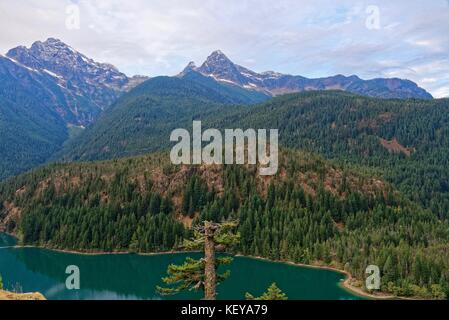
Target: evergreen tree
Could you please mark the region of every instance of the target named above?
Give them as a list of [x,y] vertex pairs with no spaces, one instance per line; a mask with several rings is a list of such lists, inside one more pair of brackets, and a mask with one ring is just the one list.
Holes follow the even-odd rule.
[[188,250],[193,250],[204,249],[204,258],[197,260],[188,257],[183,265],[170,265],[167,270],[168,276],[162,279],[165,284],[170,285],[175,285],[175,287],[157,287],[158,292],[165,295],[170,294],[175,294],[185,290],[203,290],[205,295],[205,300],[216,300],[216,286],[225,280],[230,274],[229,270],[221,274],[217,274],[217,269],[222,265],[228,265],[232,262],[232,258],[227,256],[223,257],[216,257],[216,250],[224,250],[237,245],[240,240],[240,234],[232,232],[238,224],[234,222],[212,223],[214,222],[204,221],[204,225],[196,228],[194,238],[184,242],[184,248]]
[[247,301],[248,300],[288,300],[288,298],[285,293],[284,293],[277,287],[276,283],[272,283],[265,293],[264,293],[259,297],[255,297],[249,293],[246,293],[245,297]]

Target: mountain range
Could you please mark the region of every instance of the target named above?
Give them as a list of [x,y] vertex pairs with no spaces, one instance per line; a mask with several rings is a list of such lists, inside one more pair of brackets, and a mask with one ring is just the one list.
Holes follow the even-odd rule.
[[[57,39],[51,37],[45,41],[37,41],[29,47],[21,46],[11,49],[4,55],[0,55],[0,131],[2,139],[0,149],[2,156],[0,160],[0,179],[22,172],[47,161],[55,155],[71,137],[82,131],[86,127],[94,126],[92,132],[105,125],[105,120],[96,125],[98,117],[116,121],[115,117],[108,114],[115,114],[114,105],[126,105],[125,101],[137,96],[147,88],[157,88],[157,99],[147,100],[140,105],[146,106],[154,104],[165,105],[172,103],[164,101],[164,94],[168,92],[180,96],[174,90],[180,83],[176,81],[160,80],[139,89],[139,85],[150,78],[143,76],[129,77],[110,64],[97,62]],[[200,67],[196,67],[194,63],[190,63],[175,79],[182,78],[185,87],[194,86],[193,97],[189,91],[181,90],[184,102],[190,105],[186,100],[194,101],[203,106],[213,104],[252,104],[265,101],[275,96],[287,93],[315,90],[324,90],[337,89],[368,96],[387,98],[409,98],[430,99],[431,95],[411,81],[396,79],[384,79],[362,80],[356,76],[345,77],[340,75],[328,78],[314,79],[271,72],[257,73],[234,63],[220,51],[214,51]],[[118,121],[102,129],[108,135],[107,131],[122,122]],[[197,111],[211,112],[198,106]],[[218,113],[224,113],[223,109],[213,109]],[[79,149],[80,145],[68,153],[73,155],[75,149]],[[189,111],[185,113],[186,119],[191,116]],[[194,96],[201,97],[201,101],[195,100]],[[145,115],[149,110],[141,110]],[[86,154],[78,157],[86,159]],[[133,154],[134,148],[128,146]]]
[[49,38],[45,42],[37,41],[29,48],[21,46],[9,50],[4,59],[8,59],[15,64],[24,68],[34,77],[45,77],[54,83],[50,93],[61,98],[56,102],[54,107],[58,114],[68,123],[74,125],[88,125],[106,108],[116,100],[121,94],[148,78],[136,76],[129,78],[112,65],[104,63],[99,63],[78,52],[68,45],[57,39]]
[[191,72],[197,72],[201,74],[212,78],[220,82],[236,85],[246,89],[259,91],[274,96],[289,93],[317,90],[342,90],[362,95],[383,98],[408,98],[431,99],[432,97],[427,91],[419,87],[413,81],[394,78],[386,79],[382,78],[367,80],[362,80],[358,76],[354,75],[347,77],[342,75],[313,79],[270,71],[258,73],[236,64],[231,61],[225,54],[219,50],[212,53],[200,67],[197,67],[194,62],[190,62],[180,75],[183,76]]
[[59,40],[51,38],[43,42],[37,41],[29,48],[22,46],[9,50],[6,55],[0,55],[0,132],[1,136],[0,151],[0,179],[21,172],[44,162],[57,151],[77,128],[83,128],[93,123],[104,110],[125,92],[148,78],[139,76],[129,78],[111,65],[95,62]]
[[[199,67],[192,63],[179,75],[172,77],[128,77],[110,65],[96,62],[55,38],[33,44],[30,48],[17,47],[0,58],[0,179],[15,175],[0,182],[0,230],[18,234],[23,244],[70,250],[144,253],[177,250],[184,239],[192,235],[192,226],[205,220],[220,221],[232,218],[238,221],[241,240],[237,253],[276,260],[331,266],[350,273],[356,285],[365,284],[367,263],[379,266],[382,276],[381,291],[400,296],[441,299],[449,296],[449,169],[449,99],[435,99],[411,81],[396,79],[362,80],[355,76],[313,79],[270,72],[257,73],[235,64],[219,51],[215,52]],[[202,128],[279,128],[279,174],[263,178],[257,174],[257,166],[225,165],[174,165],[168,157],[170,132],[177,128],[190,129],[193,120],[202,120]],[[22,174],[17,174],[47,162],[55,162]]]

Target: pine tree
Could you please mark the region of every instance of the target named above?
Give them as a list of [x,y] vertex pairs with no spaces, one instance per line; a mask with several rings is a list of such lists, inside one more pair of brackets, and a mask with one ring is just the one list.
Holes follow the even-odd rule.
[[245,296],[246,300],[288,300],[288,298],[285,293],[284,293],[277,287],[276,283],[272,283],[270,287],[268,288],[266,292],[259,297],[255,297],[248,293],[247,292]]
[[237,222],[212,223],[214,222],[204,221],[204,225],[196,228],[193,239],[185,241],[183,247],[188,250],[193,250],[204,249],[204,258],[197,260],[187,257],[183,265],[169,265],[167,272],[168,276],[161,280],[168,285],[175,285],[175,287],[157,287],[158,292],[164,295],[175,294],[185,290],[203,290],[205,294],[205,300],[216,300],[216,286],[225,280],[230,274],[229,270],[221,274],[217,274],[217,269],[222,265],[229,265],[233,260],[230,256],[216,258],[216,250],[224,250],[236,246],[240,241],[240,234],[232,232],[237,226]]

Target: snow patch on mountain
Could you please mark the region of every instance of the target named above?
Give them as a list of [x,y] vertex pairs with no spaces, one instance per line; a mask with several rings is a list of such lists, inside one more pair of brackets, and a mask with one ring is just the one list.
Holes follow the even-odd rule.
[[339,75],[323,78],[313,79],[281,73],[273,71],[267,71],[260,73],[255,72],[244,67],[233,63],[221,50],[217,50],[208,56],[206,60],[200,67],[196,67],[195,62],[190,62],[179,76],[182,76],[190,72],[197,72],[201,74],[212,78],[217,81],[232,84],[246,89],[259,91],[273,95],[298,92],[309,90],[343,90],[354,93],[368,96],[384,98],[411,98],[432,99],[431,95],[423,89],[419,87],[412,81],[394,78],[392,79],[381,79],[363,80],[354,75],[347,77],[343,75]]

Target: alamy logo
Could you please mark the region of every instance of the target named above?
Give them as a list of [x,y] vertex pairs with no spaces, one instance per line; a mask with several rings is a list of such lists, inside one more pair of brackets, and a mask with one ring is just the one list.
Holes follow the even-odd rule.
[[[202,132],[201,121],[193,121],[192,138],[186,129],[179,129],[173,130],[170,137],[170,141],[175,142],[179,142],[171,149],[170,158],[173,164],[247,164],[260,165],[259,170],[259,175],[273,175],[277,173],[278,167],[278,129],[270,129],[269,143],[267,143],[267,129],[261,129],[257,130],[251,129],[244,130],[240,129],[224,129],[224,163],[223,160],[223,137],[221,132],[216,129],[208,129]],[[247,155],[247,162],[245,162],[245,152]],[[203,143],[209,143],[203,147]]]
[[69,290],[79,290],[80,288],[80,270],[78,266],[74,265],[67,266],[65,273],[69,275],[66,280],[66,288]]
[[369,265],[366,269],[366,274],[370,275],[366,278],[365,285],[368,290],[380,290],[381,283],[380,268],[376,265]]

